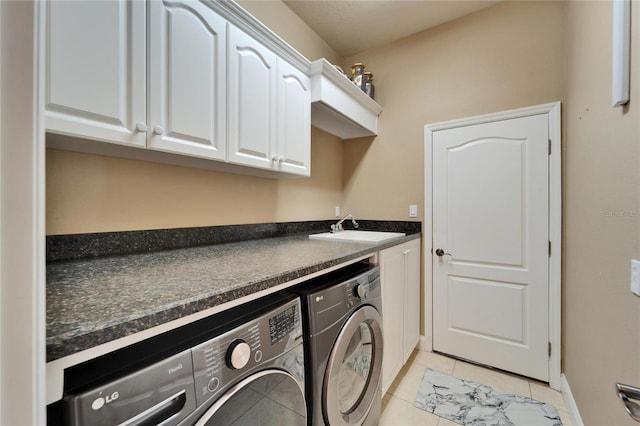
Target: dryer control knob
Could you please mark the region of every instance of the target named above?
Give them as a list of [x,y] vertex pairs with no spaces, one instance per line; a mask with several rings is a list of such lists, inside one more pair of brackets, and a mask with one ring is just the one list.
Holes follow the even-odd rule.
[[240,369],[244,367],[249,362],[251,354],[251,350],[249,345],[245,341],[241,339],[235,339],[229,346],[226,352],[225,360],[228,367],[232,369]]
[[353,289],[354,296],[359,297],[357,298],[362,298],[366,297],[366,289],[364,285],[360,284],[356,284]]

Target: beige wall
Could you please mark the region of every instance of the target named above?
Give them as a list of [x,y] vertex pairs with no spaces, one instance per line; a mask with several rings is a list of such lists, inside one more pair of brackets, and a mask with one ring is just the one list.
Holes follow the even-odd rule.
[[238,3],[297,50],[304,55],[311,61],[321,58],[326,58],[331,62],[336,64],[340,63],[342,59],[335,50],[334,50],[310,28],[280,0],[239,0]]
[[[48,235],[79,233],[271,222],[325,219],[333,218],[334,206],[342,204],[342,140],[313,127],[312,132],[312,178],[269,179],[180,167],[55,150],[47,150],[47,194],[46,231]],[[338,64],[341,60],[338,54],[332,49],[282,3],[278,1],[241,1],[243,6],[309,59],[326,57]]]
[[566,85],[564,158],[564,370],[586,425],[612,425],[635,424],[625,413],[614,391],[616,381],[640,386],[640,299],[630,293],[630,258],[640,259],[640,139],[639,98],[640,72],[638,50],[640,43],[640,28],[635,24],[640,22],[640,2],[633,2],[632,37],[631,102],[628,108],[611,108],[611,2],[571,2],[567,4],[566,27]]
[[[314,128],[312,148],[312,179],[272,180],[56,151],[47,151],[47,234],[331,218],[334,204],[363,218],[407,220],[407,204],[418,204],[422,220],[423,190],[423,125],[430,123],[559,100],[563,101],[563,186],[564,200],[563,307],[563,367],[586,425],[632,424],[612,391],[616,380],[640,386],[640,300],[629,293],[629,259],[640,258],[640,121],[638,117],[638,48],[632,49],[632,104],[627,108],[610,108],[611,2],[507,2],[382,47],[343,60],[344,66],[361,60],[375,75],[378,102],[384,107],[378,137],[343,142]],[[296,29],[300,24],[280,2],[241,2],[311,60],[323,55],[338,63],[339,57],[308,28]],[[640,45],[638,26],[634,26],[632,46]],[[640,9],[634,1],[633,22],[639,22]]]
[[46,188],[47,198],[46,223],[47,235],[149,229],[326,219],[333,217],[334,206],[340,205],[342,194],[342,175],[340,165],[342,154],[342,141],[316,128],[312,128],[312,178],[269,179],[190,168],[49,149],[46,156]]
[[372,143],[370,139],[345,142],[345,207],[358,216],[376,219],[408,220],[408,204],[419,205],[419,220],[423,215],[423,155],[424,125],[452,119],[561,100],[563,83],[563,2],[507,2],[381,47],[345,59],[344,65],[362,61],[374,75],[376,99],[385,109],[380,117],[379,136]]

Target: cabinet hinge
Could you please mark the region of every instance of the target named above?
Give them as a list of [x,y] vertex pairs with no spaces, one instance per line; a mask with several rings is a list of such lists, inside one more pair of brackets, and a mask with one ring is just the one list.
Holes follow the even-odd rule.
[[550,258],[552,251],[551,241],[549,241],[548,244],[548,254]]
[[548,356],[551,357],[551,355],[552,345],[550,341],[548,344]]
[[550,138],[548,141],[548,154],[551,155],[552,149],[552,142]]

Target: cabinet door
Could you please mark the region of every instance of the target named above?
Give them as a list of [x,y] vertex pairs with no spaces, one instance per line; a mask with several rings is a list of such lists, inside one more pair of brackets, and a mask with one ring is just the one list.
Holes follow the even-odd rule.
[[149,129],[150,135],[148,147],[155,150],[184,154],[197,157],[224,160],[226,156],[226,71],[225,65],[226,43],[226,21],[202,3],[193,1],[153,1],[148,3],[150,8],[149,103]]
[[145,42],[146,30],[145,1],[55,1],[47,2],[46,26],[47,54],[44,79],[46,88],[45,113],[45,128],[51,132],[143,147],[146,143],[146,133],[136,131],[137,122],[144,126],[146,121],[146,53]]
[[421,240],[417,239],[404,244],[405,282],[404,322],[404,340],[403,345],[404,349],[403,360],[403,365],[407,360],[419,342],[420,330],[420,288]]
[[387,391],[403,365],[403,320],[404,288],[403,271],[404,256],[403,244],[380,251],[380,258],[381,283],[382,297],[383,336],[384,342],[382,376],[382,388],[383,394]]
[[230,25],[229,37],[228,72],[228,120],[229,124],[228,133],[228,161],[233,163],[268,169],[273,169],[278,157],[274,155],[276,132],[276,62],[276,56],[261,44],[239,29]]
[[310,81],[309,77],[282,59],[278,59],[278,125],[277,142],[278,170],[285,172],[306,176],[310,176],[310,157],[311,129],[310,118],[311,114],[310,87]]

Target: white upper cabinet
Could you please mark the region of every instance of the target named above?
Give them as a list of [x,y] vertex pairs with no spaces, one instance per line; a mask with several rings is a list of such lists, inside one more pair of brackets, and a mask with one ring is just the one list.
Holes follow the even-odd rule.
[[269,169],[273,168],[277,158],[272,158],[272,153],[276,138],[276,111],[277,103],[276,92],[277,74],[275,54],[251,37],[234,26],[230,26],[229,37],[228,73],[229,103],[229,151],[228,160],[234,163]]
[[198,157],[222,160],[226,159],[226,21],[200,2],[170,2],[151,1],[149,5],[150,9],[149,32],[149,131],[148,149],[177,153]]
[[311,135],[310,110],[311,106],[310,99],[310,78],[282,59],[278,59],[278,123],[277,166],[280,171],[307,176],[310,176],[310,147]]
[[[271,176],[276,172],[305,176],[310,176],[311,86],[309,76],[309,61],[293,49],[233,1],[158,0],[142,1],[115,0],[111,1],[54,1],[46,3],[47,58],[45,71],[47,132],[79,137],[72,141],[58,137],[48,138],[49,146],[80,151],[191,166]],[[133,150],[121,146],[147,148],[148,152]],[[252,167],[253,172],[234,165]],[[94,144],[95,140],[111,144]]]
[[229,152],[228,157],[229,162],[307,176],[310,174],[310,80],[308,76],[272,52],[256,40],[234,26],[230,26],[229,36],[228,91]]
[[94,2],[51,1],[47,3],[46,28],[47,50],[44,80],[46,89],[45,111],[46,129],[52,132],[142,147],[146,145],[146,133],[137,130],[137,126],[144,129],[146,118],[146,21],[144,1],[108,1]]
[[312,109],[311,120],[313,125],[339,137],[343,139],[349,139],[367,136],[375,136],[378,132],[378,118],[382,111],[381,106],[357,87],[343,74],[337,71],[334,66],[325,59],[319,59],[310,64],[310,72],[312,85],[311,94]]

